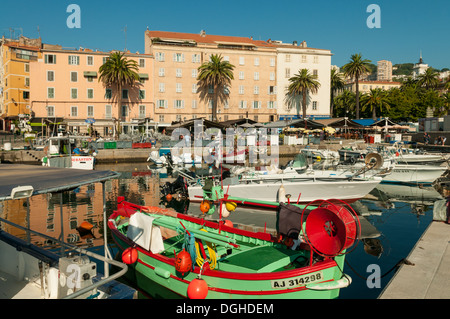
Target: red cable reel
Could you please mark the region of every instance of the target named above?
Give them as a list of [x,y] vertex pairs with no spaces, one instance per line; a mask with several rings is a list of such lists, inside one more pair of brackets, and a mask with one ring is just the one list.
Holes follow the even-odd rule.
[[[323,257],[334,257],[339,255],[345,250],[343,254],[347,254],[354,250],[359,242],[361,233],[361,228],[359,219],[355,211],[344,201],[333,199],[333,202],[326,200],[317,200],[310,203],[303,209],[301,217],[302,232],[307,243],[310,245],[312,250]],[[309,205],[317,207],[310,212],[306,219],[306,223],[303,223],[304,214]],[[353,248],[349,249],[353,244]]]

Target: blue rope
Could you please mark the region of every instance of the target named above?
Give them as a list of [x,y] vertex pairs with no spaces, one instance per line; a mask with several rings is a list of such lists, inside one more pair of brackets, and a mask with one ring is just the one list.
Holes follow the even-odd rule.
[[197,257],[195,246],[195,238],[193,234],[191,232],[190,235],[185,232],[184,237],[184,239],[183,248],[190,254],[192,262],[192,269],[194,269],[195,262]]

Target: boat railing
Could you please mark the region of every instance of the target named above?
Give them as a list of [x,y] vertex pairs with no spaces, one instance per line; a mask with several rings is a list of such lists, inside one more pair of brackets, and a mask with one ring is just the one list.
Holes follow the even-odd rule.
[[121,270],[111,275],[104,277],[100,280],[88,286],[76,291],[71,294],[64,297],[63,299],[73,299],[88,292],[92,291],[99,287],[108,283],[124,275],[128,271],[128,266],[125,264],[110,258],[105,257],[95,253],[73,245],[64,242],[58,239],[46,235],[22,226],[0,217],[0,221],[8,224],[25,231],[41,237],[52,241],[59,244],[63,247],[91,257],[113,266],[120,268]]

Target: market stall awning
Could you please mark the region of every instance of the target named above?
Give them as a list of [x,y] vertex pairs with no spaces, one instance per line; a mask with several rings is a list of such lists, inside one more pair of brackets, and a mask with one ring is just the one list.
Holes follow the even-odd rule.
[[326,126],[336,128],[346,128],[359,129],[364,128],[364,126],[350,119],[346,118],[335,118],[333,119],[328,119],[316,120],[316,122],[323,124]]

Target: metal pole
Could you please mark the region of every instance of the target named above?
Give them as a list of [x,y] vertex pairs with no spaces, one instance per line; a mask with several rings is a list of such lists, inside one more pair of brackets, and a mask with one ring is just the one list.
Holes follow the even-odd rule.
[[[105,259],[108,259],[108,257],[112,260],[111,255],[108,248],[107,241],[107,229],[106,208],[106,197],[105,182],[102,182],[103,203],[103,215],[104,245],[104,249]],[[104,274],[105,278],[109,276],[109,266],[107,262],[104,262]]]
[[[59,192],[60,200],[60,216],[61,230],[60,239],[63,243],[64,242],[64,238],[63,215],[63,193],[61,192]],[[61,245],[61,256],[64,256],[64,250],[65,250],[63,245]]]

